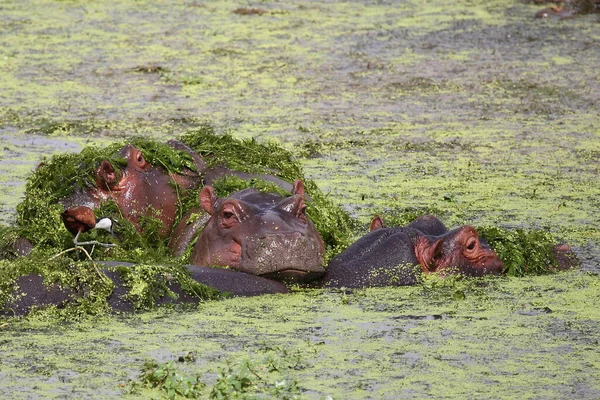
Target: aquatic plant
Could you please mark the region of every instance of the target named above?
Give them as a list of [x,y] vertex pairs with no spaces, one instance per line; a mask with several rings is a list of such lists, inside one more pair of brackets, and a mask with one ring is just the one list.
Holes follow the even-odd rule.
[[274,398],[287,399],[297,398],[300,393],[297,381],[285,376],[286,370],[293,369],[299,364],[300,356],[298,351],[294,354],[283,348],[278,348],[273,351],[268,352],[261,357],[250,357],[233,362],[226,360],[226,366],[220,368],[217,380],[211,390],[209,397],[213,399],[247,398],[253,395],[262,394],[268,394]]
[[558,243],[557,239],[550,232],[539,229],[525,229],[521,228],[513,229],[508,229],[497,227],[478,227],[477,229],[481,237],[485,239],[490,246],[498,255],[504,263],[506,274],[514,276],[522,276],[526,274],[542,274],[558,269],[558,262],[554,254],[553,249]]
[[188,398],[198,398],[202,393],[202,389],[204,385],[200,380],[200,376],[185,376],[177,372],[173,362],[159,363],[152,361],[146,361],[142,367],[139,378],[141,382],[132,382],[128,392],[135,393],[138,386],[154,388],[166,393],[166,395],[169,399],[173,399],[177,396]]
[[[226,359],[223,366],[218,368],[218,376],[212,387],[204,391],[205,385],[201,380],[201,374],[185,375],[179,372],[177,367],[173,361],[162,363],[155,361],[147,361],[142,365],[138,380],[129,382],[127,392],[134,394],[139,394],[141,388],[157,389],[171,399],[180,396],[186,398],[206,398],[208,393],[208,398],[213,399],[262,398],[293,399],[299,397],[300,391],[297,380],[288,376],[288,371],[305,368],[302,360],[303,356],[299,349],[290,349],[284,346],[277,346],[269,347],[265,346],[253,354],[237,359]],[[192,352],[185,356],[179,357],[178,362],[194,361],[195,356]]]

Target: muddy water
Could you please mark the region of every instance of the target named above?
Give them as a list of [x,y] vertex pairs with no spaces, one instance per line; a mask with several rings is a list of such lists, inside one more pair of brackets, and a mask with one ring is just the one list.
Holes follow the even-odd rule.
[[544,228],[573,244],[584,262],[583,271],[540,277],[497,279],[482,287],[473,282],[454,282],[423,287],[350,293],[296,293],[292,295],[208,303],[189,313],[160,312],[66,324],[36,320],[0,322],[0,375],[3,397],[112,397],[120,395],[146,358],[169,362],[192,350],[199,354],[195,362],[177,365],[183,373],[199,373],[210,387],[226,359],[261,358],[263,346],[289,346],[304,353],[304,368],[286,372],[290,378],[298,379],[304,397],[365,398],[430,397],[598,397],[597,369],[600,251],[598,177],[600,165],[600,77],[598,73],[600,33],[596,14],[566,21],[532,19],[537,7],[513,1],[423,2],[356,1],[352,2],[262,2],[250,5],[265,12],[246,15],[233,13],[240,3],[113,1],[94,4],[81,1],[5,1],[0,6],[0,221],[10,221],[23,190],[25,176],[44,156],[131,135],[171,137],[208,121],[239,136],[276,140],[296,153],[310,176],[366,224],[371,216],[407,209],[432,210],[451,226],[464,223]]

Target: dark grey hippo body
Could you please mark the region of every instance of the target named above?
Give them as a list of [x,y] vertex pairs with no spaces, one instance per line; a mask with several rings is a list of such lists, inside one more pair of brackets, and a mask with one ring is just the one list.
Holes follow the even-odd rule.
[[[279,282],[227,269],[192,266],[188,266],[189,275],[196,281],[224,293],[229,293],[235,296],[253,296],[266,294],[289,293],[288,287]],[[25,315],[34,307],[41,307],[51,305],[62,307],[67,305],[77,299],[80,295],[73,290],[55,285],[45,285],[43,276],[37,275],[27,275],[18,278],[15,284],[15,300],[0,309],[0,315],[13,316]],[[124,297],[128,294],[128,288],[124,283],[119,272],[111,267],[130,267],[134,264],[120,262],[105,262],[102,271],[107,277],[113,281],[115,288],[107,300],[108,305],[115,311],[134,311],[134,305]],[[166,281],[167,287],[177,295],[176,299],[166,296],[156,299],[156,305],[173,304],[199,303],[202,299],[184,292],[178,283]]]
[[414,248],[408,235],[401,230],[387,228],[383,228],[372,232],[358,240],[344,251],[329,262],[325,275],[319,284],[323,287],[337,287],[356,288],[412,285],[418,283],[421,270],[414,252]]
[[449,231],[440,220],[432,216],[423,216],[404,227],[394,228],[386,228],[379,216],[372,221],[370,233],[361,238],[339,255],[330,261],[324,277],[319,284],[324,287],[344,287],[353,288],[412,285],[418,282],[422,273],[441,272],[445,273],[458,272],[472,276],[480,276],[486,274],[500,274],[503,269],[503,264],[496,254],[485,243],[480,240],[475,229],[468,225]]

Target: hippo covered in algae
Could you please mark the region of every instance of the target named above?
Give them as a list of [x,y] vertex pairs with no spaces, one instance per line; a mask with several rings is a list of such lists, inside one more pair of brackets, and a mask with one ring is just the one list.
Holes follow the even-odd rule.
[[[168,173],[162,168],[152,166],[137,147],[127,144],[119,153],[127,161],[118,174],[109,160],[103,160],[96,171],[96,184],[63,200],[62,204],[71,205],[62,214],[64,224],[70,232],[74,232],[73,226],[85,220],[94,220],[91,209],[99,207],[102,200],[114,200],[124,217],[139,229],[140,217],[153,216],[161,221],[162,227],[160,231],[163,236],[170,235],[169,247],[174,255],[181,256],[200,231],[189,263],[196,265],[226,266],[242,272],[278,279],[307,281],[319,277],[324,273],[323,260],[325,245],[313,223],[306,214],[306,196],[303,182],[297,179],[293,185],[276,177],[263,174],[251,174],[219,168],[206,169],[200,156],[181,142],[171,141],[170,145],[186,151],[195,162],[195,170],[186,169],[178,174]],[[261,178],[291,192],[291,196],[282,196],[272,193],[263,193],[251,188],[236,192],[226,198],[218,199],[212,186],[204,186],[199,196],[201,208],[190,209],[173,230],[177,214],[178,196],[174,183],[183,190],[197,189],[200,184],[200,176],[204,176],[204,181],[213,182],[222,177],[231,175],[247,180]]]
[[194,168],[183,168],[177,173],[167,171],[161,166],[155,166],[148,162],[140,149],[131,144],[125,145],[118,153],[126,163],[118,168],[109,160],[103,159],[95,171],[95,184],[76,191],[71,195],[59,200],[65,207],[64,215],[70,215],[74,217],[85,214],[69,212],[79,207],[99,208],[102,202],[110,200],[115,202],[124,218],[133,223],[139,230],[141,217],[155,217],[162,223],[159,233],[161,237],[168,237],[174,225],[176,219],[180,197],[183,193],[179,193],[178,189],[184,191],[198,188],[201,183],[201,173],[204,168],[204,163],[199,155],[179,141],[172,140],[167,143],[175,149],[185,151],[193,161]]
[[[223,295],[244,296],[252,296],[268,294],[278,294],[290,292],[283,283],[256,276],[225,269],[194,266],[183,267],[187,280],[175,279],[172,273],[155,273],[153,285],[162,288],[147,296],[146,303],[150,301],[154,305],[177,304],[193,304],[209,298],[217,298]],[[33,309],[51,305],[60,308],[75,304],[85,298],[90,289],[79,285],[62,285],[45,281],[44,277],[38,274],[28,274],[17,278],[14,283],[12,296],[0,309],[0,316],[16,316],[25,315]],[[106,303],[111,311],[133,311],[137,308],[135,299],[130,296],[131,288],[127,281],[128,271],[137,268],[132,263],[116,262],[101,262],[102,269],[97,271],[105,276],[103,284],[110,285],[106,293]]]
[[218,198],[212,186],[204,186],[199,195],[201,207],[209,217],[202,228],[193,224],[178,227],[174,233],[174,241],[188,242],[201,230],[190,258],[190,263],[194,265],[207,265],[226,266],[239,271],[277,280],[294,281],[311,281],[323,275],[325,246],[319,233],[306,213],[306,205],[304,185],[301,180],[295,180],[290,196],[261,192],[252,188],[237,191],[225,198]]
[[385,286],[399,286],[417,284],[422,273],[461,273],[468,276],[481,276],[487,274],[501,274],[504,267],[502,262],[494,251],[479,239],[478,233],[473,227],[468,225],[449,231],[440,220],[432,216],[423,216],[402,228],[386,228],[379,216],[371,222],[371,232],[357,241],[336,257],[330,261],[325,275],[319,285],[326,287],[346,287],[351,288]]
[[[172,296],[160,294],[152,299],[154,304],[197,302],[206,296],[198,296],[194,290],[189,291],[190,283],[204,285],[219,292],[225,292],[240,296],[281,293],[289,291],[279,280],[292,281],[306,281],[313,280],[323,275],[324,242],[311,220],[307,217],[304,187],[302,180],[296,180],[290,196],[261,192],[252,188],[237,191],[225,198],[218,198],[212,186],[205,186],[199,194],[200,204],[209,217],[203,229],[194,223],[179,226],[175,233],[180,240],[190,241],[201,231],[191,256],[192,265],[188,265],[183,273],[183,285],[181,279],[169,278],[173,273],[152,273],[150,286],[164,285]],[[69,285],[45,284],[43,274],[35,273],[16,277],[12,299],[0,311],[0,315],[23,315],[33,307],[52,305],[60,307],[78,302],[90,289],[82,290],[77,283]],[[133,311],[134,306],[128,295],[131,289],[124,278],[132,264],[120,262],[102,262],[102,270],[98,270],[101,286],[105,287],[102,276],[108,277],[112,282],[104,295],[107,306],[114,311]],[[228,266],[233,269],[209,268],[204,265]]]
[[[148,247],[152,250],[169,248],[173,256],[179,257],[186,253],[186,246],[192,242],[173,233],[189,232],[190,215],[194,218],[206,212],[198,204],[198,193],[203,185],[212,185],[222,196],[250,187],[290,194],[295,179],[303,179],[306,190],[305,198],[312,204],[309,213],[328,248],[348,245],[353,223],[349,215],[326,197],[312,181],[304,179],[302,169],[289,152],[273,143],[262,144],[252,140],[240,140],[228,135],[219,135],[208,125],[166,143],[144,138],[134,138],[102,148],[86,147],[79,153],[59,154],[43,161],[28,179],[24,199],[17,207],[17,225],[5,231],[0,230],[0,259],[29,254],[32,250],[47,249],[63,250],[73,244],[73,236],[82,233],[84,242],[105,235],[102,242],[109,236],[94,229],[96,217],[109,217],[118,223],[112,227],[120,246],[100,253],[103,257],[135,260],[122,252]],[[202,228],[204,219],[200,218],[194,225]]]
[[[17,225],[0,231],[0,292],[0,304],[3,295],[12,291],[12,283],[24,280],[21,304],[58,304],[65,293],[76,300],[89,300],[78,288],[79,282],[104,282],[102,271],[114,281],[115,291],[125,291],[105,267],[89,277],[89,268],[71,266],[58,274],[55,261],[70,263],[89,262],[83,251],[72,248],[73,236],[82,233],[84,243],[106,242],[108,233],[97,230],[99,217],[108,217],[115,221],[113,247],[96,250],[93,255],[94,260],[122,260],[146,266],[173,265],[189,262],[192,251],[194,264],[209,263],[250,271],[252,275],[230,269],[208,269],[202,266],[189,267],[184,275],[177,274],[169,284],[175,288],[188,278],[218,290],[240,295],[278,293],[287,290],[280,282],[255,275],[264,275],[271,278],[302,281],[322,275],[325,249],[346,245],[351,235],[352,219],[329,199],[309,180],[293,183],[295,178],[303,178],[303,173],[289,152],[273,144],[260,144],[253,140],[239,140],[227,135],[217,135],[208,127],[188,134],[167,144],[140,138],[102,148],[84,148],[80,153],[60,154],[44,160],[28,180],[24,201],[17,206]],[[221,204],[233,205],[240,224],[226,232],[231,236],[217,236],[219,257],[212,256],[215,247],[193,246],[199,233]],[[251,236],[241,248],[239,265],[222,257],[224,248],[233,249],[245,240],[243,235]],[[87,294],[93,294],[89,301],[104,302],[113,307],[111,289],[102,292],[88,289]],[[30,244],[26,252],[10,251],[9,246],[20,243],[26,238]],[[143,285],[155,285],[155,273],[146,273]],[[223,233],[209,223],[206,234]],[[295,225],[298,233],[282,234]],[[199,196],[200,188],[210,183],[209,187]],[[260,247],[252,247],[252,242],[266,249],[259,255]],[[259,188],[263,194],[247,187]],[[306,202],[311,205],[305,214]],[[281,267],[272,267],[281,260]]]
[[155,217],[163,224],[159,232],[162,238],[169,236],[177,218],[178,207],[186,191],[198,189],[203,181],[207,184],[225,176],[237,176],[247,180],[259,178],[272,182],[287,190],[293,189],[291,184],[274,176],[263,174],[250,174],[219,167],[207,169],[203,158],[190,148],[178,140],[171,140],[166,143],[175,150],[184,151],[193,161],[193,168],[183,168],[176,172],[171,172],[161,166],[155,166],[145,159],[143,151],[131,144],[126,144],[118,153],[126,163],[118,167],[107,159],[103,159],[95,172],[94,184],[76,192],[60,200],[65,208],[65,215],[77,216],[71,210],[78,207],[99,208],[102,202],[111,200],[115,202],[124,218],[133,223],[139,231],[142,217]]

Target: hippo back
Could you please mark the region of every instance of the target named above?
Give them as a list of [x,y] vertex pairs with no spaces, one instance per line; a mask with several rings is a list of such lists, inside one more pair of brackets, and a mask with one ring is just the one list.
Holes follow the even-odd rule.
[[382,228],[372,232],[361,238],[339,255],[332,259],[329,264],[324,278],[321,283],[326,287],[343,287],[352,288],[411,285],[417,283],[421,272],[410,238],[402,229],[392,228]]

